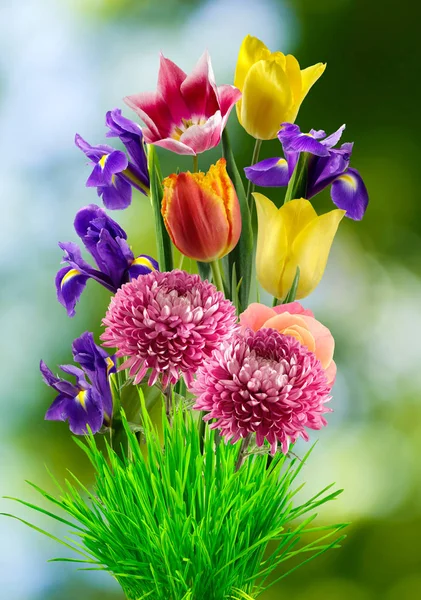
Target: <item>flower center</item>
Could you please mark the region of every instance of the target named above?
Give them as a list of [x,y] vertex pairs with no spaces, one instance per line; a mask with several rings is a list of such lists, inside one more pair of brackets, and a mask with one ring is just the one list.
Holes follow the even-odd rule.
[[182,123],[178,126],[175,126],[171,134],[171,138],[172,138],[178,141],[185,132],[191,127],[197,125],[202,126],[206,123],[207,119],[203,117],[193,117],[190,119],[182,119]]

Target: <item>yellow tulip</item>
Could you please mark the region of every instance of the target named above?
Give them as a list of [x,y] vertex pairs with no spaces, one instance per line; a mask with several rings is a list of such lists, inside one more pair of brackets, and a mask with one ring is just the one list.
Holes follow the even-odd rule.
[[256,259],[256,267],[257,277],[262,287],[269,293],[279,299],[285,298],[293,282],[297,267],[301,268],[296,297],[298,299],[308,296],[316,287],[320,281],[325,269],[330,249],[339,224],[346,211],[337,209],[318,216],[310,202],[305,199],[297,199],[286,203],[278,209],[271,200],[259,193],[252,194],[256,202],[258,221],[258,233]]
[[327,64],[320,63],[302,70],[294,56],[277,52],[273,53],[258,39],[249,35],[243,40],[240,50],[236,68],[234,85],[241,90],[242,96],[236,105],[237,115],[240,123],[250,135],[257,139],[268,140],[275,138],[283,122],[294,123],[301,104],[310,89],[323,73]]

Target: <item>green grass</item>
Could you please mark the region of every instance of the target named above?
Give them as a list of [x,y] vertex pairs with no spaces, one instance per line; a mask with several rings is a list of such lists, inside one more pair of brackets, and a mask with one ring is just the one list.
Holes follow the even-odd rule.
[[249,456],[238,472],[233,472],[240,445],[215,444],[215,435],[207,426],[202,456],[197,423],[189,411],[175,410],[172,429],[163,417],[163,443],[143,408],[143,424],[147,454],[141,447],[135,434],[125,424],[130,450],[120,458],[107,444],[105,454],[99,450],[93,436],[74,440],[88,455],[97,475],[93,491],[87,490],[74,476],[61,487],[57,482],[58,494],[54,497],[32,484],[45,498],[67,514],[65,518],[23,501],[16,500],[69,526],[73,535],[61,541],[30,523],[23,522],[72,549],[79,555],[78,559],[53,559],[86,563],[84,569],[105,569],[119,582],[128,599],[179,600],[248,600],[257,598],[274,583],[299,566],[338,544],[345,536],[337,536],[344,524],[314,528],[315,508],[339,495],[327,488],[303,504],[294,505],[295,480],[304,462],[278,454],[267,467],[266,455]]

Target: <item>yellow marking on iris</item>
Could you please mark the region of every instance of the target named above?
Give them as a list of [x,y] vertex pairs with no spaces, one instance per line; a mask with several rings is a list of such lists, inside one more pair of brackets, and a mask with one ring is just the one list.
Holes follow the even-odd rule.
[[109,357],[108,357],[104,360],[106,360],[107,368],[107,374],[109,374],[110,370],[114,367],[114,363],[112,359]]
[[76,399],[85,410],[86,410],[86,396],[87,392],[86,390],[82,390],[77,394]]
[[150,189],[144,184],[131,172],[129,168],[122,171],[122,174],[136,185],[145,192],[146,195],[149,195],[150,191]]
[[284,158],[280,158],[277,163],[277,166],[283,166],[287,164],[287,162]]
[[145,266],[153,271],[156,270],[149,258],[143,256],[139,256],[132,261],[131,266],[136,265],[138,265]]
[[98,164],[100,165],[103,170],[105,167],[105,165],[109,155],[104,154],[100,159]]
[[352,187],[353,191],[357,189],[357,183],[351,175],[345,174],[343,175],[341,175],[338,179],[342,180],[343,181]]
[[79,270],[75,269],[70,269],[65,275],[62,280],[61,283],[61,288],[71,279],[76,276],[81,274],[81,272]]

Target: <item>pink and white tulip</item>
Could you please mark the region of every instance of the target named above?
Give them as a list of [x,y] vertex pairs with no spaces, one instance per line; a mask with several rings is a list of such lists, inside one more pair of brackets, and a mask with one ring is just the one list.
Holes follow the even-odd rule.
[[157,88],[156,92],[146,92],[128,96],[124,100],[139,116],[146,125],[142,128],[144,139],[148,143],[163,147],[178,154],[189,155],[196,155],[212,148],[218,144],[232,108],[241,96],[241,92],[232,85],[216,85],[209,55],[206,50],[189,76],[176,65],[161,54]]

